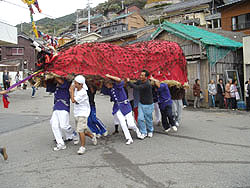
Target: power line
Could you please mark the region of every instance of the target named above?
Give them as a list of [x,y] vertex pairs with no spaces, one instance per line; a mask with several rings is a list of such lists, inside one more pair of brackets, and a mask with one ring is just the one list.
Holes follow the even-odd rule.
[[[15,4],[15,3],[4,0],[0,0],[0,2],[4,2],[18,7],[29,10],[29,8],[27,7],[22,6],[18,4]],[[44,13],[39,13],[41,14],[49,17],[54,19],[56,18],[52,16]]]

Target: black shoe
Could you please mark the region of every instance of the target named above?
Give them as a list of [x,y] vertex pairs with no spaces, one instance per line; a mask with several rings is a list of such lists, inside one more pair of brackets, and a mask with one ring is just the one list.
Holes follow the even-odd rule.
[[65,142],[65,143],[73,141],[73,139],[67,139],[63,141]]
[[111,134],[114,135],[119,133],[119,131],[115,131]]

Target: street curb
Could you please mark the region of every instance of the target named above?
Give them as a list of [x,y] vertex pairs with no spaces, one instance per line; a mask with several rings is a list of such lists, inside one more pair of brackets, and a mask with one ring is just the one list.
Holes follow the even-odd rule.
[[197,109],[196,107],[196,109],[192,107],[186,107],[182,110],[193,111],[197,111],[206,112],[215,113],[213,112],[220,113],[228,113],[233,114],[246,115],[250,115],[250,112],[243,110],[234,110],[234,111],[230,109],[226,109],[212,108],[204,108],[202,107]]

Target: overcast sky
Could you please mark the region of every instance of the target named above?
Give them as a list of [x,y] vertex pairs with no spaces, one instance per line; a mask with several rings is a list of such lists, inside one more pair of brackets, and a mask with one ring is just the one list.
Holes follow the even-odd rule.
[[[39,6],[42,11],[43,14],[40,14],[34,6],[33,11],[34,9],[35,13],[33,17],[35,21],[45,17],[55,18],[70,14],[76,11],[76,9],[81,9],[86,8],[87,2],[87,0],[38,0]],[[27,10],[27,5],[22,2],[22,0],[0,0],[0,21],[13,25],[16,25],[21,23],[22,22],[30,22],[30,13],[28,9]],[[100,3],[107,1],[108,0],[90,0],[91,4],[91,7],[94,7]]]

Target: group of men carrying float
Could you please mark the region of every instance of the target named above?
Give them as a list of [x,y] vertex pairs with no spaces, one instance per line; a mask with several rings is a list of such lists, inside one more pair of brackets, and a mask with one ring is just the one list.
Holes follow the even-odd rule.
[[[158,104],[161,115],[161,120],[164,131],[167,133],[171,131],[171,128],[175,133],[179,124],[178,122],[181,117],[174,117],[172,110],[172,101],[170,91],[166,83],[162,83],[158,80],[149,75],[148,71],[142,70],[139,80],[134,83],[128,78],[124,80],[118,77],[106,74],[106,78],[102,86],[101,92],[106,95],[110,96],[112,102],[114,102],[113,109],[114,123],[120,125],[125,137],[127,145],[134,143],[129,130],[132,129],[136,134],[138,139],[143,139],[146,137],[152,138],[154,130],[153,121],[154,102]],[[87,84],[84,76],[80,75],[75,77],[73,82],[65,78],[56,76],[46,80],[46,91],[49,92],[54,93],[54,103],[52,116],[50,121],[56,144],[53,151],[57,151],[66,149],[65,141],[73,141],[76,146],[80,141],[81,145],[77,153],[82,155],[85,151],[85,136],[90,137],[95,146],[97,143],[97,137],[101,135],[107,136],[108,132],[105,126],[96,116],[95,96],[97,88],[92,79],[87,79]],[[125,88],[125,82],[127,87],[131,88],[139,93],[138,112],[138,129],[133,114],[133,107],[128,99],[128,98]],[[74,105],[75,131],[69,123],[70,99]],[[151,91],[156,91],[157,103],[153,99],[153,92]],[[6,158],[6,148],[0,150]],[[1,94],[5,94],[4,90]],[[153,90],[151,86],[155,87]]]
[[[108,132],[105,126],[96,116],[96,108],[94,99],[97,89],[95,82],[98,80],[92,80],[87,77],[87,81],[81,74],[88,75],[83,73],[78,73],[81,66],[86,65],[81,62],[77,63],[73,62],[72,67],[66,70],[61,67],[67,68],[70,64],[65,64],[70,58],[74,60],[75,54],[77,50],[70,50],[69,53],[63,52],[58,58],[51,53],[42,50],[34,44],[39,49],[38,58],[38,69],[42,71],[54,72],[67,73],[71,73],[75,71],[76,76],[72,84],[72,79],[67,79],[61,74],[45,79],[46,91],[54,94],[54,103],[52,116],[50,121],[56,144],[54,148],[55,151],[66,149],[65,140],[73,140],[75,144],[82,143],[77,153],[82,155],[85,151],[85,136],[89,136],[95,146],[97,143],[97,138],[102,135],[107,136]],[[102,76],[104,80],[99,88],[103,94],[110,96],[112,102],[114,102],[112,115],[114,116],[115,132],[118,132],[118,123],[121,127],[125,136],[127,145],[134,143],[129,130],[130,128],[134,131],[139,139],[149,138],[153,137],[154,128],[153,123],[153,112],[155,109],[158,124],[161,118],[161,122],[165,132],[168,133],[171,129],[176,132],[180,122],[180,106],[177,99],[173,116],[172,101],[170,92],[167,84],[163,83],[149,75],[148,70],[142,70],[139,80],[135,82],[131,82],[129,78],[123,80],[119,77],[107,74]],[[182,82],[186,79],[185,75],[185,58],[182,58],[181,50],[179,47],[179,60],[184,67],[177,67],[176,71],[184,72],[180,79]],[[70,99],[74,106],[75,130],[69,125]],[[137,103],[135,99],[133,104],[131,105],[126,92],[125,87],[133,90],[133,94],[137,93]],[[168,47],[169,43],[163,42],[153,42],[153,45],[160,47],[162,43],[166,44],[166,49],[170,50]],[[81,50],[84,49],[83,46],[75,49]],[[92,45],[87,45],[86,48],[92,48]],[[83,57],[78,54],[79,60]],[[63,61],[66,57],[67,61]],[[154,100],[153,97],[153,90],[154,92]],[[135,123],[138,122],[138,127]],[[101,46],[105,44],[98,44]],[[67,72],[60,72],[62,70]],[[65,56],[68,54],[70,57]]]
[[[154,128],[153,125],[153,117],[154,105],[152,91],[152,84],[157,88],[157,95],[159,107],[161,114],[161,121],[165,132],[168,133],[171,129],[176,132],[177,130],[177,124],[172,113],[172,104],[171,95],[167,83],[162,83],[151,76],[150,79],[148,71],[143,70],[138,81],[133,84],[128,77],[124,80],[118,77],[107,74],[101,90],[104,95],[109,95],[111,99],[111,102],[114,102],[112,113],[114,117],[115,123],[120,125],[125,137],[127,145],[134,143],[129,130],[132,129],[136,134],[138,139],[143,139],[146,137],[153,137]],[[55,151],[66,149],[65,141],[63,139],[63,134],[65,134],[65,140],[73,140],[75,145],[79,143],[79,138],[80,136],[81,146],[77,153],[82,155],[85,151],[85,135],[90,137],[95,146],[97,143],[97,136],[99,135],[108,136],[108,131],[104,125],[96,116],[96,109],[94,100],[97,88],[91,79],[87,79],[87,84],[83,75],[79,75],[74,78],[74,82],[72,83],[66,79],[58,77],[53,78],[46,81],[47,92],[54,92],[54,102],[53,113],[51,119],[52,130],[57,144],[54,148]],[[127,87],[128,86],[139,92],[138,114],[138,124],[139,128],[137,128],[135,119],[133,115],[133,109],[128,98],[125,88],[125,82]],[[74,103],[74,114],[76,126],[76,132],[69,124],[70,98],[72,103]]]

